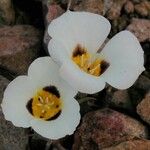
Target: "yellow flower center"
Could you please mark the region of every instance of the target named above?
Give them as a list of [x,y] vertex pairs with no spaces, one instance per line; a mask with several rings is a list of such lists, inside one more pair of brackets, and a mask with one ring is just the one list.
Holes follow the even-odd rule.
[[52,86],[48,86],[50,87],[46,87],[41,90],[38,91],[35,95],[30,101],[28,104],[28,109],[30,106],[30,111],[34,117],[39,118],[45,120],[52,120],[56,118],[60,115],[62,107],[62,102],[60,98],[59,92],[57,91],[56,87]]
[[109,64],[105,61],[99,58],[97,58],[93,60],[90,58],[92,58],[90,53],[87,52],[85,48],[84,48],[79,45],[78,44],[74,51],[72,56],[72,60],[78,65],[78,67],[87,73],[95,76],[99,76],[107,69],[108,65]]

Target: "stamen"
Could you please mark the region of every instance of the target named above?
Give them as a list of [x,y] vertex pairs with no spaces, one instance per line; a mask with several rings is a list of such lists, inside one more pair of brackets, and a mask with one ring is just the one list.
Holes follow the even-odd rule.
[[44,101],[43,98],[40,96],[39,95],[39,100],[43,105]]
[[81,67],[83,67],[84,59],[84,55],[81,55]]
[[89,70],[91,63],[89,60],[87,63],[87,66],[88,70]]
[[96,67],[90,70],[89,69],[90,74],[93,74],[95,70],[99,67],[100,67],[100,65],[99,63]]
[[46,105],[46,108],[49,109],[50,109],[50,106]]
[[54,101],[50,102],[49,103],[50,106],[54,105]]
[[49,103],[49,99],[50,98],[46,97],[46,104]]
[[41,112],[44,114],[45,112],[44,108]]
[[37,106],[42,106],[42,104],[38,103]]
[[78,44],[73,52],[72,56],[72,60],[75,62],[78,67],[87,73],[88,73],[95,76],[100,76],[107,68],[109,66],[107,62],[104,60],[98,59],[100,58],[91,59],[91,55],[93,57],[92,55],[87,52],[85,48]]
[[41,90],[37,92],[35,96],[27,103],[27,109],[29,104],[30,104],[31,111],[30,112],[34,117],[45,120],[48,120],[52,118],[58,114],[58,113],[62,111],[61,110],[62,102],[61,103],[59,92],[56,87],[52,86],[48,86],[50,87],[45,87]]

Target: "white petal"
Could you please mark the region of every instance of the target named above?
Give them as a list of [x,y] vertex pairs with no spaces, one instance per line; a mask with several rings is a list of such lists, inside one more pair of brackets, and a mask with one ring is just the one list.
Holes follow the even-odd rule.
[[48,85],[46,84],[52,83],[54,84],[58,82],[59,78],[58,75],[59,77],[58,71],[59,73],[58,69],[59,69],[58,65],[54,63],[50,57],[41,57],[37,59],[36,59],[30,66],[28,70],[28,76],[33,80],[42,86],[42,87]]
[[125,89],[129,87],[133,84],[144,69],[143,64],[144,66],[144,60],[143,51],[137,39],[131,32],[127,31],[122,31],[113,37],[107,44],[104,48],[101,53],[101,56],[110,63],[110,67],[106,70],[103,76],[104,76],[106,82],[113,86],[113,87],[121,89]]
[[62,79],[60,80],[60,84],[58,85],[58,89],[60,93],[62,96],[67,95],[71,97],[77,96],[76,95],[78,92],[78,90],[76,90],[72,87],[65,81]]
[[38,133],[44,137],[51,139],[58,139],[63,137],[67,135],[73,134],[73,133],[75,130],[80,121],[79,105],[76,100],[69,97],[67,98],[69,99],[65,98],[64,103],[63,109],[61,114],[56,120],[50,121],[44,121],[36,119],[32,120],[31,125],[32,123],[32,128]]
[[85,72],[79,69],[79,67],[72,62],[70,60],[70,63],[64,63],[60,69],[60,74],[63,79],[68,82],[68,84],[74,88],[74,89],[84,93],[92,94],[100,91],[105,88],[105,83],[103,79],[103,77],[99,76],[101,77],[96,77],[92,75],[88,74]]
[[15,126],[22,127],[29,127],[30,125],[30,121],[32,117],[31,116],[26,108],[26,105],[28,101],[32,98],[33,92],[32,85],[31,85],[29,80],[28,80],[27,76],[19,76],[10,83],[6,89],[4,93],[4,97],[2,103],[2,108],[4,115],[6,119],[7,120],[11,121]]
[[[52,39],[59,41],[65,48],[65,49],[59,50],[63,52],[65,50],[70,56],[72,53],[72,52],[77,45],[78,44],[79,44],[87,49],[89,52],[94,53],[98,50],[106,38],[110,31],[110,24],[108,20],[102,16],[99,15],[86,12],[75,12],[67,11],[67,12],[63,14],[63,15],[52,21],[48,28],[48,32]],[[49,44],[49,48],[51,47]]]
[[55,62],[57,62],[57,64],[61,65],[62,63],[63,62],[68,60],[69,58],[70,60],[70,57],[67,52],[68,51],[65,51],[66,48],[59,42],[53,39],[51,39],[48,45],[48,50],[50,55]]
[[43,57],[36,59],[30,66],[28,72],[29,77],[35,82],[36,83],[34,83],[37,88],[42,88],[46,86],[53,85],[57,87],[59,91],[60,89],[61,91],[61,92],[66,94],[69,93],[73,98],[77,93],[77,91],[76,91],[69,86],[68,84],[63,81],[62,80],[59,75],[59,66],[50,58],[52,57]]

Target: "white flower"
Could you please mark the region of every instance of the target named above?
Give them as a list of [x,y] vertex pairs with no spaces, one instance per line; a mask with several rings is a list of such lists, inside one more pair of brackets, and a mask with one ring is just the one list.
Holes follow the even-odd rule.
[[4,93],[4,97],[2,103],[2,108],[5,118],[13,123],[16,127],[31,127],[38,133],[44,137],[52,139],[57,139],[73,133],[79,123],[80,119],[79,106],[78,102],[73,98],[75,96],[76,92],[69,86],[63,81],[59,78],[58,67],[51,59],[50,57],[43,57],[35,60],[30,66],[28,72],[28,76],[20,76],[15,79],[9,84]]
[[61,66],[60,71],[61,77],[65,80],[75,89],[81,92],[86,93],[94,93],[99,91],[103,89],[107,83],[118,89],[125,89],[131,86],[135,81],[144,69],[143,65],[144,63],[143,51],[137,39],[133,34],[128,31],[123,31],[114,36],[106,45],[103,50],[99,53],[97,52],[108,35],[110,31],[111,25],[107,19],[99,15],[86,12],[75,12],[67,11],[66,13],[51,22],[48,28],[48,33],[52,38],[49,43],[48,47],[51,57]]

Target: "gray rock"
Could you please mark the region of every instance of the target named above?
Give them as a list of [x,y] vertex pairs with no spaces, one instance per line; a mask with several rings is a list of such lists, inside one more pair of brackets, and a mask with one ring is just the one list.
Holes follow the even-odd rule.
[[136,107],[141,101],[145,96],[150,89],[150,79],[145,76],[142,75],[141,74],[135,83],[132,87],[128,89],[128,91],[130,95],[131,101],[134,108],[136,109]]
[[73,150],[91,150],[100,149],[112,146],[121,142],[134,139],[135,137],[138,138],[146,138],[147,136],[147,130],[143,124],[133,118],[113,110],[109,109],[104,109],[100,110],[88,113],[84,116],[82,122],[77,131],[75,134],[75,142],[73,146]]
[[121,11],[124,5],[126,4],[127,0],[117,0],[113,1],[113,2],[111,6],[109,11],[108,9],[107,16],[107,18],[111,20],[115,20],[115,19],[119,18],[120,14],[121,16]]
[[5,120],[3,115],[1,111],[0,112],[0,150],[26,150],[28,142],[28,137],[27,130],[22,128],[18,128],[14,126],[13,125],[12,123]]
[[142,1],[141,3],[135,5],[135,11],[139,14],[144,17],[149,16],[150,16],[150,1],[148,0],[144,0],[146,1]]
[[147,77],[146,76],[140,75],[138,79],[135,83],[134,86],[139,89],[146,90],[144,91],[149,91],[150,89],[150,79]]
[[110,105],[114,107],[128,109],[128,110],[132,110],[133,106],[132,108],[132,105],[129,93],[128,94],[128,90],[114,90],[114,88],[110,87],[109,88],[108,87],[106,91],[107,93],[105,99],[106,102]]
[[140,42],[149,41],[150,41],[150,20],[146,19],[139,19],[133,18],[130,25],[127,27],[127,31],[128,30],[135,34],[135,35],[138,39]]
[[141,118],[149,124],[150,124],[150,94],[149,94],[138,104],[137,109],[137,113],[139,114]]
[[6,87],[9,83],[10,81],[4,77],[0,75],[0,88],[1,86],[0,91],[0,104],[1,102],[3,97],[3,93]]
[[[58,17],[65,12],[64,11],[58,4],[52,3],[54,4],[49,3],[49,2],[48,0],[44,0],[43,2],[42,0],[43,6],[44,9],[43,10],[44,12],[42,13],[46,16],[44,16],[45,25],[46,31],[45,29],[44,40],[44,48],[46,51],[46,52],[48,51],[47,48],[49,42],[51,38],[50,37],[48,34],[47,30],[48,26],[52,20]],[[46,10],[48,11],[45,11]]]
[[26,74],[27,72],[27,70],[32,61],[38,57],[39,55],[41,41],[40,40],[40,33],[38,30],[31,26],[27,25],[17,25],[12,27],[8,26],[5,26],[0,28],[0,67],[4,68],[18,75],[21,74]]
[[134,6],[133,2],[129,0],[129,2],[128,0],[126,4],[125,4],[124,8],[127,14],[128,13],[133,13],[134,11]]
[[8,25],[14,23],[15,19],[15,12],[13,8],[12,0],[0,0],[0,24],[7,24]]
[[83,0],[79,5],[75,5],[74,8],[75,11],[85,11],[98,14],[103,15],[104,13],[104,6],[105,8],[103,0],[85,0],[87,1]]
[[138,140],[132,140],[123,142],[115,146],[103,149],[104,150],[149,150],[150,148],[150,140],[140,139],[136,139]]

